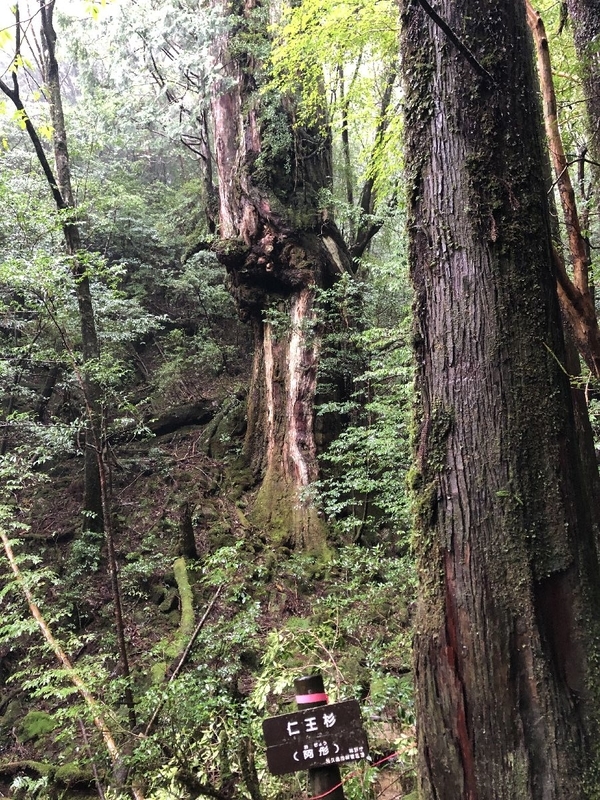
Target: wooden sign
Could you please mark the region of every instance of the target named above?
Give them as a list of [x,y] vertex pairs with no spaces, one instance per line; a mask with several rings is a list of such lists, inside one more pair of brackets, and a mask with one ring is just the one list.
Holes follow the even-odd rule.
[[355,699],[334,704],[317,706],[292,713],[263,720],[263,733],[267,748],[266,754],[269,771],[273,774],[280,775],[334,764],[339,765],[366,758],[369,752],[366,734],[362,726],[359,703]]

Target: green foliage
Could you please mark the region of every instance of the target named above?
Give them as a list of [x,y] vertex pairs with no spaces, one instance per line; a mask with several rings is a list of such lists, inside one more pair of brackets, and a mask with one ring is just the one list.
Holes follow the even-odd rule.
[[410,523],[406,479],[411,460],[409,442],[412,384],[412,358],[409,343],[409,294],[400,272],[394,280],[389,273],[389,265],[372,263],[368,284],[344,279],[321,297],[320,303],[325,315],[326,333],[320,367],[323,400],[318,411],[326,420],[335,415],[345,421],[345,425],[321,456],[324,474],[318,485],[320,502],[332,526],[339,531],[344,540],[374,542],[384,539],[397,545],[406,544]]
[[[589,125],[586,112],[586,100],[581,78],[586,68],[578,59],[575,50],[572,25],[568,17],[563,21],[564,4],[544,0],[535,6],[542,16],[548,40],[557,105],[558,122],[575,192],[582,232],[590,241],[591,275],[595,275],[598,268],[598,244],[600,240],[600,221],[597,204],[597,190],[593,189],[595,168],[588,152]],[[554,184],[556,205],[559,210],[560,224],[564,224],[559,196]]]
[[[148,780],[152,797],[186,797],[183,787],[191,781],[218,788],[233,780],[242,796],[248,797],[246,760],[251,759],[258,773],[262,794],[266,798],[297,791],[298,777],[274,778],[268,774],[260,741],[263,716],[291,710],[294,679],[314,670],[322,671],[331,701],[355,696],[361,698],[364,720],[374,747],[390,745],[389,733],[384,733],[382,720],[395,731],[394,736],[408,748],[413,741],[408,604],[413,592],[414,576],[409,560],[388,555],[383,547],[367,549],[352,545],[325,559],[298,554],[282,562],[268,552],[251,555],[249,544],[241,540],[235,545],[218,549],[199,565],[199,584],[195,588],[207,597],[220,585],[219,612],[212,615],[200,633],[191,661],[182,675],[166,686],[153,686],[140,696],[139,712],[147,716],[163,702],[159,725],[151,736],[142,740],[130,761]],[[372,778],[365,764],[347,788],[352,792]],[[263,624],[276,613],[278,621],[276,626]]]
[[38,798],[42,800],[49,797],[49,789],[50,785],[49,774],[36,777],[24,776],[19,776],[14,779],[11,787],[14,791],[17,798]]
[[[351,143],[352,170],[356,181],[375,180],[375,190],[381,199],[395,194],[401,171],[401,118],[396,97],[387,109],[384,136],[376,137],[376,130],[382,123],[380,104],[386,82],[395,74],[397,61],[398,14],[396,4],[387,0],[353,1],[306,0],[284,6],[281,20],[275,27],[275,40],[270,60],[271,75],[263,96],[290,97],[294,99],[294,115],[298,126],[313,126],[327,124],[338,138],[345,128]],[[341,177],[347,166],[338,167],[343,155],[338,153],[336,168],[336,192],[343,194]]]
[[[64,9],[59,21],[81,72],[81,85],[88,90],[101,89],[105,94],[106,101],[118,109],[119,127],[122,131],[145,130],[149,140],[154,139],[152,149],[161,146],[168,159],[172,157],[173,143],[188,135],[193,143],[198,141],[197,119],[208,100],[212,85],[220,70],[211,57],[211,48],[215,38],[227,30],[228,20],[217,6],[204,4],[198,0],[143,0],[138,3],[110,3],[97,20],[92,22]],[[111,59],[105,59],[106,50],[111,51]]]
[[51,715],[43,711],[30,711],[21,722],[19,726],[19,740],[23,743],[41,738],[54,731],[57,726],[56,722]]
[[272,186],[282,183],[282,175],[288,176],[292,169],[291,156],[293,149],[293,139],[289,117],[284,111],[280,93],[272,89],[265,89],[261,96],[260,111],[261,141],[261,150],[253,165],[252,174],[257,183]]
[[322,104],[321,96],[324,76],[334,85],[337,67],[355,73],[350,88],[351,95],[345,98],[352,104],[365,99],[367,86],[371,85],[375,70],[395,59],[397,50],[398,16],[396,6],[387,0],[372,0],[368,2],[343,2],[327,0],[304,0],[304,2],[285,7],[277,32],[278,40],[271,55],[275,84],[284,92],[295,96],[300,88],[302,100],[301,111],[305,119],[314,119],[320,111]]

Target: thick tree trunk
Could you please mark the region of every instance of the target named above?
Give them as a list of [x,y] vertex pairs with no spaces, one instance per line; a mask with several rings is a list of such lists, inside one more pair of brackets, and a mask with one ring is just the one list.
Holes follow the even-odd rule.
[[280,332],[270,321],[254,322],[255,342],[261,342],[255,353],[250,391],[248,434],[245,445],[246,455],[256,474],[263,476],[254,508],[254,522],[270,531],[274,541],[295,547],[318,547],[324,540],[325,532],[323,523],[308,494],[310,485],[317,477],[317,465],[313,423],[319,349],[319,338],[316,330],[313,308],[314,288],[309,286],[287,299],[291,328]]
[[[245,453],[261,483],[254,510],[255,521],[268,530],[273,540],[296,547],[320,547],[324,541],[324,527],[306,491],[316,476],[317,466],[313,430],[314,399],[319,348],[319,330],[314,317],[314,299],[317,288],[331,285],[352,263],[334,223],[319,208],[318,192],[331,183],[331,147],[324,119],[310,131],[294,125],[294,110],[291,98],[260,97],[254,78],[260,69],[249,54],[231,54],[227,36],[218,45],[217,60],[224,66],[223,83],[216,88],[212,102],[219,187],[221,243],[216,247],[218,258],[226,267],[241,317],[251,323],[255,342]],[[230,10],[243,27],[258,13],[258,5],[251,0]]]
[[424,798],[479,800],[569,800],[598,796],[597,759],[594,753],[599,704],[597,654],[600,612],[597,536],[585,493],[568,380],[562,367],[564,351],[553,269],[541,140],[524,8],[522,0],[439,0],[436,11],[469,51],[468,57],[425,11],[421,0],[405,0],[403,46],[406,87],[407,174],[409,182],[410,257],[416,294],[416,350],[421,417],[414,478],[420,590],[415,640],[420,785]]

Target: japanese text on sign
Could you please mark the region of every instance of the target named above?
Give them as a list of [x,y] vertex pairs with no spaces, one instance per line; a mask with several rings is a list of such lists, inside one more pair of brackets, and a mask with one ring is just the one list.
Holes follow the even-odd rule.
[[263,720],[263,731],[267,748],[267,760],[270,771],[274,774],[282,774],[329,764],[340,764],[366,758],[368,754],[368,744],[360,716],[360,708],[356,699],[326,706],[309,708],[293,713]]
[[[299,736],[302,732],[300,726],[302,722],[304,726],[304,732],[311,733],[320,729],[316,716],[310,716],[300,720],[290,720],[287,724],[287,731],[289,736]],[[320,721],[323,727],[327,729],[331,729],[335,726],[336,720],[335,714],[330,712],[322,712]]]

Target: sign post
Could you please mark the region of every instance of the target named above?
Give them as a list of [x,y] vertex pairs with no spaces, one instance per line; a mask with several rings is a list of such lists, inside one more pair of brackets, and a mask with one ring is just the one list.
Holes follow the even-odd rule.
[[[345,800],[339,765],[333,764],[325,766],[309,768],[308,773],[309,796],[314,797],[330,792],[326,795],[327,800]],[[296,702],[299,709],[324,706],[328,704],[328,698],[325,692],[322,676],[318,674],[297,679],[294,683],[296,694]]]
[[266,754],[269,771],[273,774],[280,775],[308,769],[310,797],[326,796],[326,800],[345,800],[341,783],[339,764],[346,764],[366,758],[368,754],[368,742],[362,724],[359,704],[355,699],[329,705],[321,675],[316,675],[295,680],[297,711],[263,720],[263,732],[267,748]]

